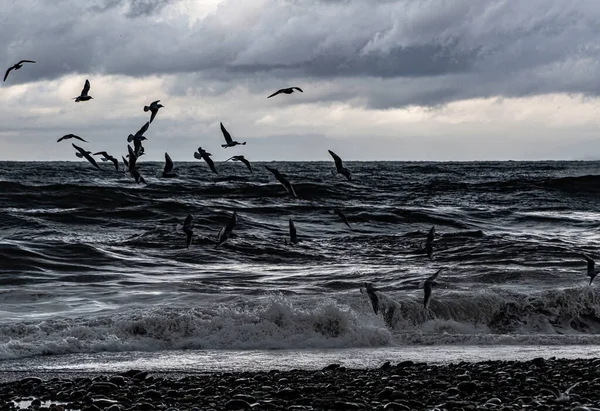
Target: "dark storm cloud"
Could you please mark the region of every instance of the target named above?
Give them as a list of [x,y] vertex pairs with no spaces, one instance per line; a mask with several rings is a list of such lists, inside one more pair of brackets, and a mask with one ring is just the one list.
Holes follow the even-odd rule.
[[[475,97],[536,95],[557,92],[600,95],[600,47],[596,44],[600,34],[600,3],[595,0],[584,0],[568,3],[561,0],[532,0],[525,2],[501,0],[412,1],[320,0],[224,0],[213,13],[196,21],[177,9],[181,2],[174,0],[126,0],[84,1],[66,0],[50,5],[24,0],[8,6],[11,19],[0,27],[0,35],[7,45],[0,58],[7,66],[22,58],[35,58],[40,64],[18,73],[11,81],[15,83],[54,78],[73,73],[137,76],[191,73],[200,81],[220,84],[211,88],[213,93],[226,92],[237,85],[266,84],[265,78],[283,86],[294,79],[309,83],[314,80],[333,81],[352,87],[336,93],[339,98],[351,99],[361,96],[369,107],[384,108],[420,104],[433,106],[455,100]],[[187,92],[192,85],[176,84],[172,87]]]

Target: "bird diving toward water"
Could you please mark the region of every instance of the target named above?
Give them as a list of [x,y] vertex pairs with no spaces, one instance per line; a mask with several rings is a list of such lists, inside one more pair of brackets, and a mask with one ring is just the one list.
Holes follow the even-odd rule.
[[[290,241],[289,244],[297,244],[299,241],[297,237],[297,229],[296,231],[295,225],[292,219],[290,217],[289,222]],[[287,245],[287,240],[286,243]]]
[[349,182],[351,179],[351,173],[347,168],[343,167],[342,159],[336,154],[333,151],[329,150],[328,151],[333,158],[335,163],[337,174],[341,174],[345,176]]
[[274,97],[275,96],[279,94],[292,94],[294,91],[295,90],[302,92],[304,91],[301,88],[297,87],[289,87],[291,88],[287,88],[281,89],[279,90],[267,97],[268,98]]
[[164,169],[162,175],[163,178],[170,178],[177,177],[177,174],[173,172],[173,166],[174,166],[173,162],[171,158],[168,154],[169,153],[165,152],[165,164]]
[[[377,295],[375,293],[377,290],[373,287],[371,283],[364,282],[364,286],[365,292],[366,292],[372,304],[373,309],[376,315],[378,314],[379,306],[379,299]],[[363,293],[363,289],[361,288],[360,290],[362,294]]]
[[217,243],[215,249],[226,242],[232,234],[233,230],[237,224],[238,220],[237,218],[237,214],[235,210],[231,218],[228,222],[227,225],[220,230],[217,236]]
[[86,101],[87,101],[94,98],[90,96],[89,97],[88,93],[90,89],[90,84],[89,80],[86,79],[85,83],[80,95],[75,98],[75,102]]
[[72,134],[67,134],[69,135],[65,135],[58,139],[57,142],[60,142],[64,140],[73,138],[87,143],[87,141],[80,137],[76,135]]
[[103,161],[112,161],[115,166],[116,171],[119,171],[118,163],[119,164],[118,160],[110,155],[105,151],[100,151],[102,152],[93,153],[93,155],[100,155],[104,156],[100,159]]
[[438,283],[434,280],[436,280],[439,274],[443,269],[444,268],[440,269],[436,272],[436,273],[429,277],[425,280],[421,282],[420,287],[424,288],[424,305],[425,309],[428,309],[431,297],[432,291],[432,287]]
[[595,269],[595,262],[592,258],[585,254],[582,256],[586,259],[587,263],[587,275],[590,277],[590,281],[589,285],[591,285],[593,281],[599,272],[599,271]]
[[288,192],[289,193],[296,198],[298,198],[296,193],[292,185],[277,169],[271,168],[269,166],[265,166],[266,169],[272,173],[275,177],[284,187]]
[[183,228],[182,229],[186,235],[186,245],[189,250],[189,248],[192,242],[193,232],[193,215],[189,214],[186,218],[183,224]]
[[72,146],[79,152],[75,154],[81,158],[86,158],[92,165],[98,169],[100,169],[99,165],[96,162],[94,158],[90,155],[91,151],[87,151],[80,147],[72,143]]
[[348,219],[342,211],[336,208],[336,209],[333,210],[334,213],[339,216],[342,221],[350,228],[352,228],[348,220]]
[[6,72],[4,78],[4,80],[5,82],[11,70],[18,70],[23,67],[23,63],[36,63],[35,61],[29,60],[22,60],[20,61],[14,65],[8,68]]
[[224,161],[234,160],[232,161],[238,161],[243,162],[252,174],[253,172],[250,162],[242,155],[236,155]]
[[142,144],[142,141],[148,139],[143,135],[148,129],[151,122],[146,122],[136,133],[135,135],[129,134],[128,139],[127,137],[127,142],[132,142],[133,140],[134,146],[134,151],[137,158],[144,152]]
[[244,145],[247,143],[245,142],[240,143],[238,142],[233,140],[230,134],[225,128],[221,121],[220,126],[221,130],[226,141],[226,144],[224,144],[220,145],[224,148],[231,147],[233,147],[237,145]]
[[202,147],[199,147],[197,152],[194,153],[194,157],[199,160],[204,160],[208,165],[211,170],[216,174],[218,174],[218,172],[213,161],[210,156],[212,156],[212,154],[202,149]]
[[164,107],[163,105],[159,104],[160,100],[158,100],[151,103],[150,106],[144,106],[144,112],[150,111],[151,113],[151,117],[149,123],[153,123],[152,122],[158,112],[159,109]]

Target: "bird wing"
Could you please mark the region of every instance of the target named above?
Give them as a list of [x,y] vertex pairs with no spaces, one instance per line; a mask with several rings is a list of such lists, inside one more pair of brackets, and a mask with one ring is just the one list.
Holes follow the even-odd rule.
[[93,157],[90,156],[88,152],[80,147],[79,147],[74,144],[71,145],[78,150],[92,165],[99,169],[101,169],[100,168]]
[[159,103],[160,101],[161,100],[157,100],[153,102],[152,101],[151,106],[153,106]]
[[127,160],[126,161],[125,157],[122,156],[122,158],[124,165],[128,168],[129,168],[129,164]]
[[437,278],[439,274],[443,269],[444,268],[440,268],[436,273],[431,276],[427,278],[426,283],[433,283]]
[[173,167],[173,162],[170,156],[165,151],[165,162],[164,173],[169,173],[172,171]]
[[93,155],[102,155],[107,158],[110,157],[106,151],[103,151],[99,152],[93,153]]
[[292,87],[292,88],[297,90],[301,92],[303,92],[303,90],[301,88],[297,87]]
[[342,167],[343,169],[342,159],[336,154],[333,151],[329,150],[328,151],[333,158],[335,162],[336,167],[339,171]]
[[564,393],[567,395],[569,394],[572,389],[579,385],[579,382],[576,383],[567,389]]
[[251,173],[253,173],[253,171],[250,163],[247,159],[242,156],[242,157],[238,159],[245,164]]
[[367,293],[371,301],[372,305],[373,308],[376,315],[378,314],[379,299],[378,297],[373,290],[367,290]]
[[274,97],[275,96],[283,92],[283,89],[281,89],[279,90],[267,97],[268,98]]
[[153,121],[156,116],[156,115],[158,111],[159,110],[152,110],[151,113],[150,124]]
[[59,142],[63,140],[68,138],[66,135],[61,137],[56,141]]
[[17,64],[28,63],[36,63],[36,61],[28,60],[22,60]]
[[216,174],[218,174],[218,172],[216,169],[214,162],[207,153],[201,157],[206,161],[212,171]]
[[84,86],[81,93],[81,96],[87,96],[90,89],[90,84],[89,80],[86,79]]
[[590,270],[594,270],[595,266],[595,262],[592,258],[585,254],[583,254],[583,256],[586,260],[588,265],[588,271]]
[[238,221],[236,212],[234,212],[231,218],[225,228],[225,231],[229,233],[233,231],[233,230],[237,224]]
[[193,215],[189,214],[184,221],[183,225],[183,229],[186,233],[188,231],[186,230],[191,230],[192,226],[193,219]]
[[429,305],[430,300],[432,291],[432,284],[426,281],[424,285],[424,307],[427,309]]
[[148,130],[150,123],[151,122],[146,122],[136,133],[134,137],[139,137],[143,136],[144,133]]
[[14,66],[13,66],[9,68],[8,68],[6,72],[4,77],[4,81],[6,81],[7,78],[10,71],[14,69]]
[[117,159],[111,156],[110,159],[114,164],[117,172],[118,171],[119,171],[118,163],[119,165],[119,163]]
[[194,158],[199,159],[197,160],[202,160],[202,157],[200,153],[198,152],[194,152]]
[[294,223],[292,219],[289,219],[289,228],[291,241],[294,243],[297,241],[297,232]]
[[232,138],[230,134],[225,128],[222,123],[220,123],[220,127],[225,139],[227,143],[227,144],[231,144],[233,142]]
[[87,141],[80,137],[76,135],[71,135],[71,137],[81,141],[84,142],[88,143],[87,142]]

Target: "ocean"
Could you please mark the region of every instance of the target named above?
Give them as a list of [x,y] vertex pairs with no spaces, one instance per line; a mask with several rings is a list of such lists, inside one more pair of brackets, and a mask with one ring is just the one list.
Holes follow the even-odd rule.
[[[539,356],[587,357],[600,355],[600,284],[589,285],[583,253],[599,258],[600,162],[346,162],[353,181],[332,174],[333,162],[283,162],[253,163],[253,175],[240,163],[216,163],[219,174],[212,174],[204,161],[175,163],[176,178],[160,179],[163,164],[141,160],[138,166],[148,185],[134,183],[134,179],[105,162],[100,172],[86,162],[0,162],[0,370],[108,370],[139,367],[171,371],[194,371],[317,368],[336,362],[358,367],[376,366],[387,360],[409,359],[441,362],[498,358],[524,359]],[[236,211],[239,220],[229,241],[215,249],[217,233]],[[442,267],[427,310],[419,283]],[[295,199],[263,166],[278,168],[292,182],[299,199]],[[376,315],[366,294],[359,290],[368,281],[379,290],[380,312]],[[189,250],[181,226],[188,213],[194,216],[194,237]],[[421,247],[433,225],[437,231],[432,261]],[[289,246],[288,219],[293,218],[300,242]],[[349,218],[350,229],[332,210],[338,208]]]

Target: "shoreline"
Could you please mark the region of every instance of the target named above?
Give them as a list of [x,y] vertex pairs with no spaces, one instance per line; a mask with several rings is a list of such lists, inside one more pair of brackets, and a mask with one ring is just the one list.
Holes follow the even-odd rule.
[[[600,358],[586,359],[545,359],[540,357],[527,361],[500,361],[462,362],[442,365],[405,361],[398,363],[385,363],[379,368],[353,369],[334,364],[315,370],[216,372],[149,372],[142,370],[131,370],[121,373],[83,372],[0,372],[0,410],[10,410],[17,401],[22,406],[31,405],[34,400],[41,410],[48,409],[51,403],[58,404],[53,410],[83,409],[117,411],[122,410],[161,410],[174,409],[223,410],[247,409],[260,410],[417,410],[432,409],[465,410],[486,409],[509,410],[533,409],[538,410],[572,410],[578,406],[591,408],[600,406]],[[575,384],[568,395],[559,395]],[[557,396],[551,393],[558,389]]]

